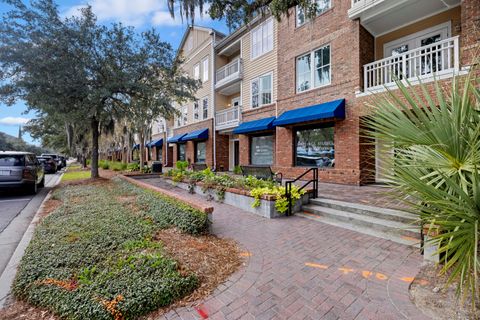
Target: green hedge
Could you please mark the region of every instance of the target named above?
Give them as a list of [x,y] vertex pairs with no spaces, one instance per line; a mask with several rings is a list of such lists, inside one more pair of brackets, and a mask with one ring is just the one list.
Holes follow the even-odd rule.
[[[155,230],[173,225],[189,233],[197,233],[204,232],[208,226],[207,215],[198,211],[134,186],[124,181],[115,180],[112,186],[98,185],[88,185],[66,186],[54,192],[53,197],[62,200],[63,204],[44,220],[37,228],[33,238],[20,264],[13,289],[15,295],[35,305],[47,308],[62,317],[70,319],[114,319],[117,311],[126,319],[132,319],[167,305],[191,292],[198,284],[197,278],[193,275],[180,274],[176,262],[167,256],[159,243],[152,240]],[[117,196],[129,197],[133,195],[138,199],[132,203],[123,203]],[[110,312],[106,303],[110,302]]]

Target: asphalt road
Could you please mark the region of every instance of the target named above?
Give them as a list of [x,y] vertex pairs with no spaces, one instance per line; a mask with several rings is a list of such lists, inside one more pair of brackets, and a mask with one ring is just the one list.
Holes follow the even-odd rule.
[[2,273],[26,230],[46,195],[47,195],[50,189],[58,183],[62,172],[58,172],[55,174],[46,174],[45,187],[40,190],[35,196],[26,194],[19,191],[9,191],[0,193],[0,274]]

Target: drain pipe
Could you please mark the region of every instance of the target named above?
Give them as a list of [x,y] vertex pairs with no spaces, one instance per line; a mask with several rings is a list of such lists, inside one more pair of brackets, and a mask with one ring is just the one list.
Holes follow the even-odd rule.
[[211,61],[212,59],[211,70],[211,85],[212,99],[211,97],[213,113],[212,117],[213,141],[213,166],[215,170],[217,170],[216,155],[216,143],[215,110],[216,110],[215,103],[215,89],[214,85],[215,81],[215,51],[216,35],[215,31],[212,31],[213,35],[212,44],[211,57],[212,55]]

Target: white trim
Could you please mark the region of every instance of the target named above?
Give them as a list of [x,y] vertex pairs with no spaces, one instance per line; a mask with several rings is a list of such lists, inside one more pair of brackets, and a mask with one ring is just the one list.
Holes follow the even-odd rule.
[[[420,38],[424,38],[427,34],[432,33],[440,33],[442,36],[442,40],[449,38],[451,34],[451,20],[446,22],[442,23],[429,28],[425,29],[419,31],[383,44],[383,57],[385,58],[391,56],[388,52],[395,47],[397,47],[405,43],[409,43],[412,47],[407,50],[411,50],[421,47],[417,42]],[[443,33],[446,32],[446,34]]]
[[[249,34],[250,38],[250,60],[253,61],[273,51],[275,43],[275,29],[274,22],[272,17],[270,17],[251,30]],[[261,53],[257,56],[253,57],[253,33],[259,29],[271,22],[272,24],[272,47],[271,49],[267,51],[263,51],[263,29],[262,32],[262,53]]]
[[[188,63],[198,55],[206,48],[210,45],[212,45],[213,48],[212,40],[211,40],[205,44],[205,45],[200,48],[196,49],[194,53],[190,54],[188,54],[188,58],[184,61],[184,64],[186,64]],[[186,54],[185,56],[187,56]]]
[[[332,47],[330,43],[328,43],[314,49],[309,52],[306,52],[295,57],[295,93],[298,94],[304,93],[312,90],[331,85],[332,81]],[[327,47],[329,47],[329,65],[330,69],[329,76],[329,82],[315,87],[315,65],[314,61],[315,57],[314,52]],[[297,62],[298,58],[308,55],[310,55],[310,80],[311,84],[310,88],[300,91],[298,89],[298,83]]]
[[[274,81],[273,76],[273,70],[269,72],[265,73],[254,78],[250,80],[250,107],[252,109],[256,109],[264,106],[273,104],[273,85]],[[260,81],[261,80],[259,79],[268,75],[270,75],[271,83],[271,99],[270,103],[262,104],[261,101]],[[254,107],[253,105],[252,84],[252,83],[257,80],[259,81],[258,89],[258,93],[259,101],[258,105]]]
[[[209,60],[209,55],[206,55],[201,61],[201,74],[202,82],[204,83],[208,81],[209,81],[210,77],[209,76],[209,71],[210,65]],[[205,73],[205,70],[205,61],[207,64],[207,69]],[[204,80],[206,74],[207,78],[205,79]]]
[[[209,118],[210,111],[209,108],[210,108],[209,101],[209,95],[205,96],[201,99],[202,104],[201,107],[201,120],[199,116],[199,121],[202,121],[210,119]],[[207,116],[208,117],[204,118],[204,101],[207,100]]]

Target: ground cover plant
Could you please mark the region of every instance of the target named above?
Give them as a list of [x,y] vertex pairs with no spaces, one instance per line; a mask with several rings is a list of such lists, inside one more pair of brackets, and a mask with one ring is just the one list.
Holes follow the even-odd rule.
[[418,214],[423,224],[438,235],[432,237],[431,241],[439,245],[439,250],[442,275],[447,275],[449,280],[446,284],[458,283],[457,292],[461,297],[471,299],[474,309],[479,300],[479,285],[478,278],[480,274],[479,244],[480,232],[480,95],[478,70],[474,70],[469,76],[454,79],[450,86],[442,87],[436,81],[433,95],[429,93],[426,85],[421,85],[418,91],[398,81],[399,93],[388,92],[387,96],[379,96],[374,99],[374,114],[366,120],[369,138],[384,142],[384,147],[393,151],[394,156],[389,158],[391,165],[389,179],[400,199],[407,199],[412,212]]
[[75,319],[131,319],[168,305],[192,292],[199,284],[197,276],[190,271],[180,269],[179,264],[165,252],[162,242],[156,241],[155,234],[160,230],[175,227],[180,231],[194,235],[205,233],[208,227],[207,215],[180,203],[134,186],[120,179],[94,181],[87,184],[63,186],[54,192],[52,198],[61,202],[60,206],[44,219],[37,228],[34,236],[21,262],[13,289],[15,296],[36,306],[45,308],[64,318]]
[[[249,191],[254,200],[252,203],[253,208],[260,206],[260,201],[263,196],[275,196],[275,206],[277,211],[282,214],[286,212],[288,208],[288,201],[285,192],[285,187],[275,181],[259,179],[253,176],[233,176],[228,174],[214,173],[209,168],[199,171],[193,171],[187,170],[188,163],[182,161],[178,161],[175,169],[170,170],[165,174],[175,182],[184,182],[189,184],[190,191],[193,192],[194,187],[198,182],[202,182],[202,191],[213,190],[216,192],[219,199],[223,199],[223,197],[227,188],[234,188]],[[293,206],[306,191],[300,190],[298,186],[292,184],[292,193],[291,197]]]

